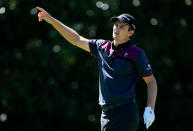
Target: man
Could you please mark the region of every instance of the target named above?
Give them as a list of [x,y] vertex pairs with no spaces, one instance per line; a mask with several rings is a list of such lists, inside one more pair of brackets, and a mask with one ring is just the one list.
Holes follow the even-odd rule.
[[135,46],[132,42],[133,36],[135,32],[136,27],[135,22],[135,18],[128,14],[123,14],[117,17],[113,17],[109,20],[114,23],[113,30],[113,41],[107,40],[89,40],[81,36],[75,31],[54,18],[47,12],[43,9],[39,7],[35,7],[41,11],[38,15],[39,21],[44,20],[50,24],[67,40],[74,45],[83,49],[86,51],[91,52],[91,54],[97,57],[99,70],[99,103],[102,109],[101,120],[101,131],[133,131],[137,130],[138,124],[139,124],[138,109],[135,99],[135,85],[139,77],[142,77],[147,85],[147,93],[148,97],[147,102],[147,106],[145,109],[143,117],[144,117],[144,123],[147,129],[149,128],[155,119],[154,110],[157,94],[157,84],[152,72],[152,70],[147,58],[143,50]]

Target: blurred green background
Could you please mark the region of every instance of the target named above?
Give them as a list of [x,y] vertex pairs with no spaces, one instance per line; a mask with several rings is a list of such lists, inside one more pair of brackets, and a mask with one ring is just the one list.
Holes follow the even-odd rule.
[[[149,131],[189,131],[193,130],[193,82],[192,78],[193,70],[193,18],[191,14],[193,11],[193,0],[105,0],[101,1],[95,0],[57,0],[53,1],[43,0],[0,0],[0,131],[11,131],[15,130],[24,131],[43,131],[52,130],[57,131],[61,130],[66,131],[100,131],[100,116],[101,110],[98,104],[98,75],[97,60],[88,53],[68,43],[52,26],[45,22],[38,23],[37,11],[34,7],[39,6],[45,9],[54,17],[75,30],[83,36],[89,39],[112,39],[112,23],[108,22],[110,17],[124,13],[130,13],[137,19],[137,26],[135,43],[145,51],[148,57],[158,84],[158,94],[155,112],[156,114],[156,119]],[[142,117],[147,98],[146,91],[146,84],[140,79],[136,87],[137,95],[137,100],[140,110],[140,123],[139,130],[144,130],[143,118]]]

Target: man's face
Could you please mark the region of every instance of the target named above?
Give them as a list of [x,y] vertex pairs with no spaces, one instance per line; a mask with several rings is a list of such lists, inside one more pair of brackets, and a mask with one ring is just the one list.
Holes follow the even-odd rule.
[[113,38],[114,40],[123,41],[127,41],[129,39],[130,35],[129,26],[124,24],[120,21],[116,21],[114,24],[113,29]]

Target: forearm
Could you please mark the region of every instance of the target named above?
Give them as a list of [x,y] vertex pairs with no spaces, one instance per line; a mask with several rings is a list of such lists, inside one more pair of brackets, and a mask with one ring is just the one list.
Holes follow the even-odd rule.
[[147,86],[148,86],[147,91],[148,98],[147,101],[147,106],[151,107],[153,110],[155,107],[156,100],[157,94],[157,84],[155,79],[154,79],[150,82],[149,82]]
[[74,43],[80,39],[80,35],[74,30],[68,27],[56,19],[55,18],[51,18],[53,19],[50,21],[50,23],[63,37],[71,43],[73,44]]

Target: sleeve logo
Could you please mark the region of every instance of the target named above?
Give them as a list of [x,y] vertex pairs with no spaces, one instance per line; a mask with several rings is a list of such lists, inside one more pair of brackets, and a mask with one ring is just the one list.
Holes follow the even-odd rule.
[[151,70],[151,67],[149,63],[146,69],[148,70]]

